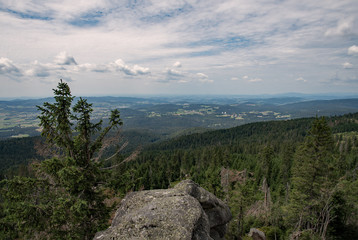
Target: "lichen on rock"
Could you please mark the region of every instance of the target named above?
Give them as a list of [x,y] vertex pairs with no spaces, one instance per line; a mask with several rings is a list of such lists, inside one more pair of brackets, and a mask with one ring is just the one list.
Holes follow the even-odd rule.
[[231,213],[228,207],[221,200],[192,181],[190,180],[184,180],[171,189],[166,189],[142,191],[129,193],[121,202],[120,206],[117,211],[111,225],[107,230],[97,233],[94,240],[121,240],[158,239],[188,240],[192,239],[197,240],[216,240],[223,239],[226,231],[226,225],[231,219]]

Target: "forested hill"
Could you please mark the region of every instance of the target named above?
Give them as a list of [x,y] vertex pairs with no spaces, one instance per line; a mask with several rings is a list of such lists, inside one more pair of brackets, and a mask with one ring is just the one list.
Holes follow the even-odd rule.
[[[194,148],[198,148],[206,146],[233,145],[241,148],[251,145],[255,142],[255,146],[251,147],[253,151],[268,143],[276,149],[284,142],[287,144],[292,143],[301,142],[304,138],[314,118],[302,118],[293,120],[271,121],[251,123],[232,128],[209,131],[202,133],[197,133],[188,135],[184,135],[171,139],[152,144],[151,143],[159,140],[158,136],[152,132],[141,130],[123,132],[123,139],[129,141],[128,147],[124,150],[133,151],[140,145],[147,146],[142,152],[166,150],[174,150]],[[37,141],[39,141],[39,136],[19,139],[11,139],[0,141],[0,177],[7,170],[14,167],[15,173],[20,165],[22,169],[31,161],[37,159],[42,159],[42,157],[36,153],[34,146]],[[341,116],[329,117],[326,118],[334,133],[358,131],[358,113],[354,113]]]
[[[303,118],[294,120],[272,121],[251,123],[232,128],[219,130],[210,131],[203,133],[197,133],[190,135],[182,136],[148,146],[147,150],[163,150],[184,149],[202,147],[207,146],[245,144],[254,142],[258,145],[267,144],[273,145],[280,144],[284,141],[302,142],[307,133],[311,124],[315,118]],[[326,117],[327,122],[332,129],[332,133],[340,133],[345,132],[358,131],[358,112],[341,116]]]
[[[251,228],[261,228],[269,239],[287,239],[298,233],[302,239],[322,239],[323,234],[330,237],[325,239],[358,239],[358,179],[358,112],[341,116],[321,118],[306,118],[290,120],[258,122],[231,128],[187,135],[148,145],[130,161],[125,161],[127,153],[104,163],[106,177],[104,186],[118,195],[137,190],[167,188],[184,179],[190,178],[229,204],[234,218],[230,223],[226,239],[239,239],[245,237]],[[0,166],[8,166],[22,163],[23,168],[17,169],[19,175],[26,175],[25,164],[32,160],[22,156],[39,157],[33,149],[34,138],[1,141],[0,148],[4,154],[0,156]],[[140,143],[156,141],[157,137],[148,132],[138,131],[129,134],[129,141]],[[2,223],[6,225],[8,221],[4,216]],[[17,147],[26,151],[16,151]],[[321,216],[333,216],[328,219]],[[24,211],[20,211],[20,218]],[[12,199],[12,194],[7,195]],[[23,206],[21,201],[19,206]]]
[[244,238],[251,228],[261,228],[269,239],[289,239],[296,234],[298,239],[358,239],[358,198],[358,182],[357,178],[358,164],[358,113],[340,116],[321,118],[306,118],[291,120],[252,123],[232,128],[182,136],[146,147],[136,159],[113,171],[110,186],[123,192],[144,189],[166,188],[183,179],[190,178],[217,196],[228,202],[234,217],[230,224],[227,239],[237,239]]
[[358,98],[354,98],[352,99],[343,99],[325,100],[305,101],[285,104],[280,106],[281,111],[292,111],[292,109],[299,109],[295,117],[304,117],[308,114],[316,111],[320,116],[326,116],[341,115],[348,112],[356,112],[356,108],[358,105]]

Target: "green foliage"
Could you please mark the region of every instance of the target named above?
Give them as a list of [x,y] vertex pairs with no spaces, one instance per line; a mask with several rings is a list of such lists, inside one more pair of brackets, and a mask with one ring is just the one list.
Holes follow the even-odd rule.
[[[11,180],[4,180],[0,182],[1,206],[3,210],[0,215],[1,216],[0,223],[0,235],[2,239],[14,239],[20,237],[27,239],[31,238],[35,233],[40,235],[48,227],[47,222],[48,214],[47,214],[51,207],[46,203],[52,200],[51,192],[48,191],[48,186],[44,181],[36,179],[23,177],[16,177]],[[41,195],[41,200],[37,197]]]
[[262,171],[260,175],[262,174],[264,178],[266,178],[270,187],[271,183],[272,167],[272,165],[274,154],[274,153],[273,149],[269,146],[265,146],[263,150],[260,154],[259,158],[260,158],[261,167],[261,171]]
[[308,135],[305,139],[304,143],[297,150],[294,161],[294,170],[292,176],[292,186],[291,199],[288,212],[289,220],[296,232],[309,230],[325,239],[327,232],[327,226],[335,216],[333,215],[332,204],[334,207],[333,197],[337,180],[333,177],[336,171],[334,162],[335,160],[333,153],[334,145],[331,131],[324,118],[316,119],[313,123]]
[[[315,119],[302,119],[289,121],[256,123],[229,129],[209,132],[181,137],[165,142],[153,145],[143,151],[134,163],[128,163],[121,172],[126,178],[127,184],[122,186],[117,185],[118,189],[123,189],[130,184],[130,190],[161,188],[188,177],[199,183],[205,188],[221,197],[227,199],[220,182],[221,178],[220,171],[223,167],[236,171],[242,171],[246,169],[249,181],[243,182],[231,182],[229,189],[228,202],[233,214],[233,219],[230,223],[227,239],[234,239],[245,236],[252,227],[267,229],[270,238],[276,234],[276,239],[289,239],[291,234],[295,234],[307,239],[321,237],[325,230],[326,237],[339,239],[335,233],[344,228],[351,240],[357,236],[351,231],[358,225],[355,220],[358,199],[352,193],[356,193],[353,182],[357,174],[355,169],[358,163],[355,152],[353,137],[351,143],[352,147],[339,154],[332,133],[341,131],[338,126],[346,124],[348,118],[357,117],[355,114],[341,117],[333,117],[326,120],[321,118]],[[263,178],[267,179],[269,190],[266,190],[267,197],[271,196],[271,200],[265,208],[264,204],[265,194],[262,188]],[[330,216],[327,229],[321,231],[321,226],[326,220],[327,212]],[[297,224],[302,216],[301,227]],[[340,163],[344,163],[343,168],[339,170]],[[346,179],[346,183],[342,185],[342,179]]]
[[280,228],[272,226],[264,226],[266,227],[261,227],[260,230],[264,232],[267,240],[279,240],[284,239],[283,237],[282,230]]
[[104,173],[100,168],[99,163],[95,161],[96,154],[100,149],[106,135],[111,129],[122,125],[118,110],[112,111],[108,126],[101,130],[102,121],[95,123],[91,122],[92,105],[81,97],[71,110],[72,102],[74,98],[71,94],[69,86],[61,80],[54,92],[55,104],[45,102],[43,106],[38,108],[41,112],[39,118],[42,129],[42,135],[46,137],[47,143],[57,156],[34,165],[36,177],[32,178],[19,177],[1,182],[1,208],[5,209],[1,220],[1,234],[6,238],[45,239],[92,239],[94,234],[106,226],[110,208],[105,206],[104,201],[105,197],[101,183],[104,179]]
[[229,230],[227,236],[228,239],[233,239],[237,236],[241,236],[245,235],[246,231],[245,224],[247,227],[249,220],[245,217],[245,213],[252,204],[260,198],[255,193],[256,188],[254,182],[250,177],[248,179],[241,183],[238,182],[232,186],[232,190],[230,192],[229,205],[231,206],[231,210],[233,214],[233,219],[229,225]]
[[[113,111],[107,128],[101,129],[101,123],[90,122],[91,106],[86,100],[80,99],[68,116],[71,121],[61,123],[70,124],[71,131],[61,128],[71,136],[67,140],[61,134],[49,141],[56,156],[38,165],[36,169],[36,178],[17,178],[25,190],[18,192],[9,180],[1,182],[1,193],[0,210],[2,234],[6,234],[7,238],[60,239],[81,239],[85,236],[89,236],[105,225],[108,212],[103,203],[102,182],[106,181],[110,187],[123,194],[129,191],[145,189],[166,188],[183,179],[191,178],[205,188],[227,201],[233,213],[233,219],[229,226],[228,239],[244,239],[252,226],[264,230],[269,239],[288,239],[294,235],[302,239],[320,239],[324,231],[327,239],[357,239],[357,231],[358,201],[357,197],[358,137],[356,133],[358,114],[351,114],[323,119],[311,118],[283,121],[253,123],[233,128],[179,137],[146,147],[134,160],[104,174],[93,159],[97,159],[105,136],[110,133],[110,128],[120,125],[119,112]],[[36,212],[33,224],[17,225],[15,219],[21,219],[18,210],[21,206],[26,213],[32,214]],[[227,188],[223,188],[221,169],[228,169],[234,173]],[[120,163],[127,157],[123,155],[106,162],[106,168]],[[47,130],[56,136],[58,122],[53,117],[53,126]],[[43,106],[48,111],[59,108],[60,102],[56,104]],[[51,120],[52,116],[45,111],[45,119],[43,127]],[[140,139],[137,132],[132,131],[132,139]],[[38,203],[43,211],[32,209]],[[71,100],[71,95],[67,94],[63,99]],[[9,195],[18,196],[17,200],[10,199]],[[322,230],[323,223],[328,223],[326,230]],[[263,188],[263,179],[266,179],[267,185]],[[151,141],[151,134],[144,136]],[[241,177],[245,171],[245,182]],[[84,233],[82,229],[88,229],[88,233]],[[32,184],[26,182],[31,181],[38,181]],[[68,90],[63,86],[63,92]],[[37,203],[30,205],[30,201]]]
[[9,139],[0,141],[0,180],[4,178],[9,178],[15,175],[28,176],[29,172],[26,167],[32,160],[37,159],[43,159],[36,151],[34,147],[35,143],[40,141],[40,137],[32,137],[34,138],[29,138]]

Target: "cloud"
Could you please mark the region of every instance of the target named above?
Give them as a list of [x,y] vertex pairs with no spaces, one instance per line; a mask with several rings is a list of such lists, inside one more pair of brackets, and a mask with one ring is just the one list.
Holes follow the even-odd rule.
[[14,64],[10,59],[4,58],[0,58],[0,74],[10,75],[19,77],[23,76],[34,77],[38,77],[43,80],[45,78],[53,76],[65,76],[69,79],[72,79],[70,75],[73,73],[91,72],[104,73],[112,73],[121,72],[129,76],[145,75],[150,74],[150,69],[137,65],[130,66],[126,64],[123,60],[119,59],[113,62],[106,64],[95,64],[91,63],[77,64],[73,56],[68,55],[66,52],[62,52],[55,57],[54,63],[42,63],[37,60],[29,64],[26,64],[21,67],[21,69]]
[[[148,83],[148,92],[166,92],[169,84],[164,84],[162,89],[156,85],[149,85],[153,81],[164,80],[171,83],[209,81],[196,73],[204,73],[222,87],[208,89],[212,94],[216,91],[227,92],[234,91],[237,81],[253,83],[263,81],[260,77],[264,76],[265,83],[242,87],[239,91],[248,92],[250,87],[258,92],[269,92],[292,91],[288,79],[296,79],[303,71],[309,82],[299,91],[329,91],[330,89],[317,88],[315,84],[342,69],[341,63],[348,62],[356,67],[356,62],[340,52],[348,49],[349,56],[358,55],[357,44],[357,15],[358,7],[356,0],[296,1],[256,1],[242,0],[239,5],[237,0],[181,1],[108,1],[92,0],[88,1],[54,0],[48,1],[30,0],[26,1],[2,1],[0,11],[0,20],[5,23],[0,30],[1,51],[14,61],[12,71],[10,66],[1,65],[0,74],[23,75],[20,79],[29,76],[42,80],[66,74],[83,83],[91,81],[98,83],[97,79],[106,79],[108,86],[118,84],[118,74],[130,78],[136,75],[136,83]],[[187,88],[174,89],[183,93],[188,91],[200,93],[204,89],[198,88],[189,88],[189,83]],[[94,83],[89,90],[106,92],[105,88],[96,87]],[[352,71],[344,71],[344,75],[350,77],[356,73]],[[229,81],[225,81],[228,76],[238,76]],[[33,64],[36,59],[41,63]]]
[[178,61],[174,63],[173,66],[174,67],[178,68],[182,67],[182,64]]
[[260,78],[250,78],[250,77],[246,75],[242,77],[242,79],[250,83],[262,82],[264,80]]
[[77,65],[77,63],[74,58],[75,57],[68,55],[65,51],[60,53],[55,57],[55,58],[54,62],[59,65]]
[[177,61],[172,66],[172,68],[168,68],[165,70],[166,78],[167,81],[176,80],[180,80],[181,83],[190,81],[188,79],[184,80],[183,79],[188,77],[188,73],[181,70],[179,70],[177,69],[182,67],[182,66],[181,62]]
[[300,77],[296,79],[296,81],[305,83],[308,81],[302,77]]
[[351,84],[356,84],[354,85],[358,84],[358,77],[356,76],[352,77],[350,77],[344,80],[346,82],[344,83]]
[[177,66],[176,68],[167,68],[164,72],[165,76],[164,79],[166,80],[159,80],[159,82],[172,82],[174,81],[180,83],[196,82],[205,83],[211,83],[215,81],[211,79],[209,79],[208,75],[198,72],[200,73],[194,73],[196,74],[183,70],[177,70],[182,66],[178,67],[180,65],[175,63],[172,67]]
[[171,69],[169,67],[166,71],[167,75],[171,77],[183,77],[185,74],[181,71],[175,69]]
[[133,74],[136,75],[145,75],[150,73],[150,69],[148,68],[142,67],[138,65],[134,65],[132,69],[130,70],[135,73]]
[[97,64],[85,63],[83,64],[79,64],[75,66],[74,66],[73,70],[75,71],[82,72],[91,71],[89,72],[107,73],[112,71],[108,65],[101,64]]
[[65,70],[62,66],[55,65],[50,63],[44,64],[41,63],[37,61],[34,61],[31,66],[30,68],[25,71],[25,75],[32,77],[37,77],[44,78],[48,77],[57,72]]
[[343,63],[342,65],[344,69],[349,69],[353,68],[353,65],[351,63],[347,62]]
[[206,74],[202,73],[197,73],[196,76],[198,77],[198,81],[204,83],[210,83],[214,82],[213,80],[209,79],[209,78]]
[[76,71],[88,71],[100,73],[107,73],[122,72],[127,75],[132,76],[143,75],[150,74],[150,69],[148,68],[142,67],[138,65],[129,66],[121,59],[117,59],[116,61],[108,63],[109,64],[92,64],[90,63],[80,64],[74,67],[75,72]]
[[[41,79],[41,81],[46,78],[55,75],[59,77],[65,76],[68,74],[65,71],[66,69],[56,64],[50,63],[43,64],[38,61],[35,61],[29,64],[21,65],[18,67],[10,60],[6,58],[0,58],[0,74],[4,74],[12,77],[13,80],[20,81],[27,77],[37,77]],[[18,77],[15,80],[14,76]]]
[[350,90],[354,86],[358,85],[358,77],[357,75],[351,76],[339,76],[337,72],[336,74],[332,75],[330,78],[320,81],[320,83],[325,84],[337,86],[348,86]]
[[22,76],[22,74],[19,68],[15,66],[13,62],[10,59],[2,57],[0,59],[0,74],[11,74],[17,76]]
[[357,27],[358,27],[355,21],[354,22],[354,18],[349,18],[351,19],[346,19],[339,22],[336,27],[328,29],[325,33],[326,36],[342,36],[352,34],[357,34]]
[[127,75],[131,75],[132,76],[149,74],[150,72],[149,68],[145,68],[138,65],[134,65],[133,67],[126,65],[122,59],[117,59],[112,66],[118,71],[121,71]]
[[348,54],[351,55],[358,55],[358,46],[354,45],[348,48]]
[[247,81],[253,83],[259,82],[261,82],[264,81],[260,78],[254,78]]

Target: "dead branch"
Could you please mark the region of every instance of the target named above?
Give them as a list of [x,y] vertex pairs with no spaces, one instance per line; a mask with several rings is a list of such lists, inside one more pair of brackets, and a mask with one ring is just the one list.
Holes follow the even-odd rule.
[[138,147],[132,154],[125,159],[119,163],[110,167],[102,168],[102,170],[107,170],[115,168],[123,164],[131,161],[135,159],[141,151],[141,147]]
[[[121,135],[121,129],[119,129],[114,136],[103,139],[102,146],[99,150],[97,156],[91,159],[93,161],[98,162],[101,158],[106,149],[110,147],[111,146],[118,144],[123,138]],[[114,155],[107,159],[110,159],[116,155],[122,150],[125,148],[122,146],[119,151],[117,151]],[[126,143],[123,144],[126,145]]]

